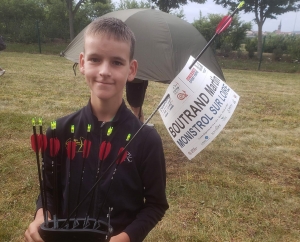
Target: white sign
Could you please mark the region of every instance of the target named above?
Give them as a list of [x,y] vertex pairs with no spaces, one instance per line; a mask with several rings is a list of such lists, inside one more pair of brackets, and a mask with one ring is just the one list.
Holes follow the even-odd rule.
[[159,111],[163,121],[169,133],[177,145],[190,160],[196,156],[203,149],[219,134],[231,117],[239,101],[239,95],[234,92],[229,86],[207,68],[199,62],[196,62],[194,66],[190,69],[189,68],[195,58],[190,57],[186,65],[183,69],[171,83],[168,88],[162,100],[169,94],[170,96],[160,108]]

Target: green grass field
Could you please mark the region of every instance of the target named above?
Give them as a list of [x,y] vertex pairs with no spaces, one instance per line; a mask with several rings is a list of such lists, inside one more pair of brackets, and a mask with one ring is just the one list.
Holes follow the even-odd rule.
[[[188,160],[172,141],[158,114],[151,119],[163,140],[167,164],[167,195],[170,207],[164,218],[147,237],[146,242],[184,241],[223,242],[285,241],[289,242],[300,241],[300,85],[300,73],[259,72],[244,70],[223,69],[227,84],[240,95],[240,101],[235,112],[225,128],[214,141],[192,160]],[[57,55],[45,55],[6,51],[1,53],[0,65],[6,69],[5,75],[0,78],[0,198],[0,242],[17,242],[24,241],[23,236],[25,230],[33,218],[36,198],[38,194],[38,180],[35,156],[31,149],[30,138],[32,132],[31,117],[43,117],[46,129],[51,120],[79,109],[88,102],[89,92],[83,77],[79,74],[74,76],[71,62]],[[146,96],[144,108],[147,117],[151,114],[165,92],[167,85],[150,82]]]

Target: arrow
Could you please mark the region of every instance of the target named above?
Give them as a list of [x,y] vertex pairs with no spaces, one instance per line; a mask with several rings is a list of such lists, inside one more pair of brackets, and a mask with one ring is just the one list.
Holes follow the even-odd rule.
[[99,157],[100,161],[104,161],[107,157],[110,152],[111,148],[111,143],[106,141],[103,141],[100,146],[99,153]]
[[[121,147],[118,153],[117,160],[116,159],[117,166],[125,161],[125,160],[127,156],[127,152],[128,154],[127,150],[124,149],[126,148]],[[128,143],[131,137],[131,134],[128,134],[126,138],[126,144]]]
[[[83,179],[84,178],[85,166],[86,159],[89,155],[91,145],[90,136],[91,126],[92,125],[88,124],[87,129],[87,135],[85,141],[84,139],[83,156],[82,169],[80,182],[78,191],[77,202],[76,207],[79,202],[81,190]],[[76,210],[74,219],[73,228],[75,228],[79,226],[79,222],[77,220],[77,211],[79,210]]]
[[[111,143],[106,141],[103,141],[100,146],[99,153],[99,157],[100,161],[102,161],[106,159],[111,150]],[[109,127],[108,132],[107,130],[107,134],[108,138],[112,133],[113,129],[113,127]]]
[[124,162],[127,156],[127,152],[128,153],[123,147],[121,147],[118,153],[118,157],[119,157],[116,162],[117,164],[118,165]]
[[70,161],[74,159],[76,150],[76,143],[74,139],[74,125],[71,125],[71,140],[68,142],[67,147],[67,155]]
[[85,160],[88,156],[90,152],[91,144],[91,142],[89,138],[91,129],[91,125],[89,124],[88,123],[87,133],[87,137],[84,141],[83,148],[83,157]]
[[32,118],[33,135],[31,137],[31,145],[33,150],[35,151],[37,164],[38,172],[38,176],[40,188],[40,192],[42,201],[43,213],[44,216],[44,220],[45,226],[48,222],[48,220],[46,216],[47,212],[46,211],[45,200],[44,191],[43,187],[44,188],[41,171],[40,167],[39,152],[39,141],[38,136],[36,132],[36,125],[35,118]]
[[243,6],[245,2],[243,0],[233,12],[230,16],[226,16],[222,18],[222,19],[218,25],[215,32],[214,36],[211,39],[206,45],[200,53],[195,59],[189,67],[190,70],[193,66],[207,49],[215,38],[225,30],[228,28],[232,21],[233,17],[238,10]]
[[51,124],[51,129],[50,148],[50,155],[53,159],[52,162],[53,182],[54,205],[54,213],[53,215],[54,229],[57,229],[58,227],[58,222],[57,218],[58,210],[58,194],[57,175],[57,155],[59,151],[60,147],[60,143],[56,136],[56,121],[52,121]]
[[60,149],[60,141],[57,139],[56,134],[56,121],[52,121],[51,124],[51,135],[52,137],[50,139],[50,155],[52,158],[56,157]]
[[[74,135],[75,127],[74,125],[71,125],[71,138],[67,145],[67,156],[69,160],[69,167],[68,184],[68,197],[67,202],[68,200],[67,213],[67,218],[69,214],[70,202],[70,198],[71,176],[71,172],[72,162],[75,156],[76,147],[76,143],[74,139]],[[67,229],[69,226],[69,222],[66,226]]]
[[44,157],[44,153],[47,147],[47,139],[46,135],[43,134],[42,126],[43,122],[42,123],[42,118],[39,118],[38,121],[39,123],[40,133],[38,137],[40,147],[39,147],[40,149],[42,158]]
[[47,147],[47,139],[46,135],[43,134],[43,129],[42,127],[43,123],[42,118],[39,118],[38,120],[39,126],[39,130],[40,132],[38,137],[40,145],[40,149],[42,160],[42,175],[44,199],[45,203],[43,207],[45,207],[46,215],[45,214],[46,219],[45,224],[46,229],[48,226],[48,217],[47,198],[46,185],[44,181],[45,181],[45,175],[46,177],[45,171],[44,154],[45,151]]

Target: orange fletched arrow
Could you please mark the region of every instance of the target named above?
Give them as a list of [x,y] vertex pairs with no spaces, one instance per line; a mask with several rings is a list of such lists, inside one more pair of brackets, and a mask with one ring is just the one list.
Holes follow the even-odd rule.
[[99,155],[100,160],[105,160],[107,157],[111,150],[111,143],[106,141],[103,141],[100,146]]
[[76,142],[74,140],[74,125],[71,125],[71,136],[72,136],[70,141],[67,144],[67,155],[70,160],[73,160],[75,156],[76,150]]

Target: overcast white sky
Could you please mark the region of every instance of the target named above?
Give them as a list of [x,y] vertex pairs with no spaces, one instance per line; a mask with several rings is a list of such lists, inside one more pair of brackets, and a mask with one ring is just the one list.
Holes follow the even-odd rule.
[[[183,6],[184,13],[185,17],[184,19],[192,24],[194,20],[198,20],[200,15],[200,11],[202,12],[202,16],[207,16],[207,14],[222,14],[226,15],[228,13],[228,9],[224,8],[220,5],[216,5],[213,0],[207,0],[205,4],[199,4],[188,2],[188,4]],[[273,32],[273,31],[278,29],[281,20],[282,24],[281,31],[283,32],[300,31],[300,11],[296,12],[289,12],[285,14],[276,16],[278,18],[274,20],[268,19],[266,20],[263,26],[263,31]],[[255,17],[254,13],[250,13],[246,14],[241,10],[239,14],[242,21],[247,22],[253,21],[252,22],[252,30],[257,31],[257,26],[253,20]],[[113,0],[111,1],[118,5],[119,0]],[[146,1],[148,0],[143,0]]]
[[[300,31],[300,11],[296,12],[291,12],[281,15],[277,16],[276,20],[267,19],[263,27],[263,31],[271,32],[278,29],[278,25],[282,22],[281,32]],[[191,23],[195,20],[199,19],[199,14],[201,10],[202,16],[206,16],[206,15],[211,13],[218,14],[227,14],[229,9],[224,8],[220,5],[214,4],[213,0],[206,0],[208,1],[204,4],[189,3],[183,7],[184,12],[185,16],[185,20]],[[243,11],[240,11],[240,16],[242,21],[249,22],[255,18],[254,13],[244,14]],[[257,25],[252,21],[253,30],[257,31]]]

